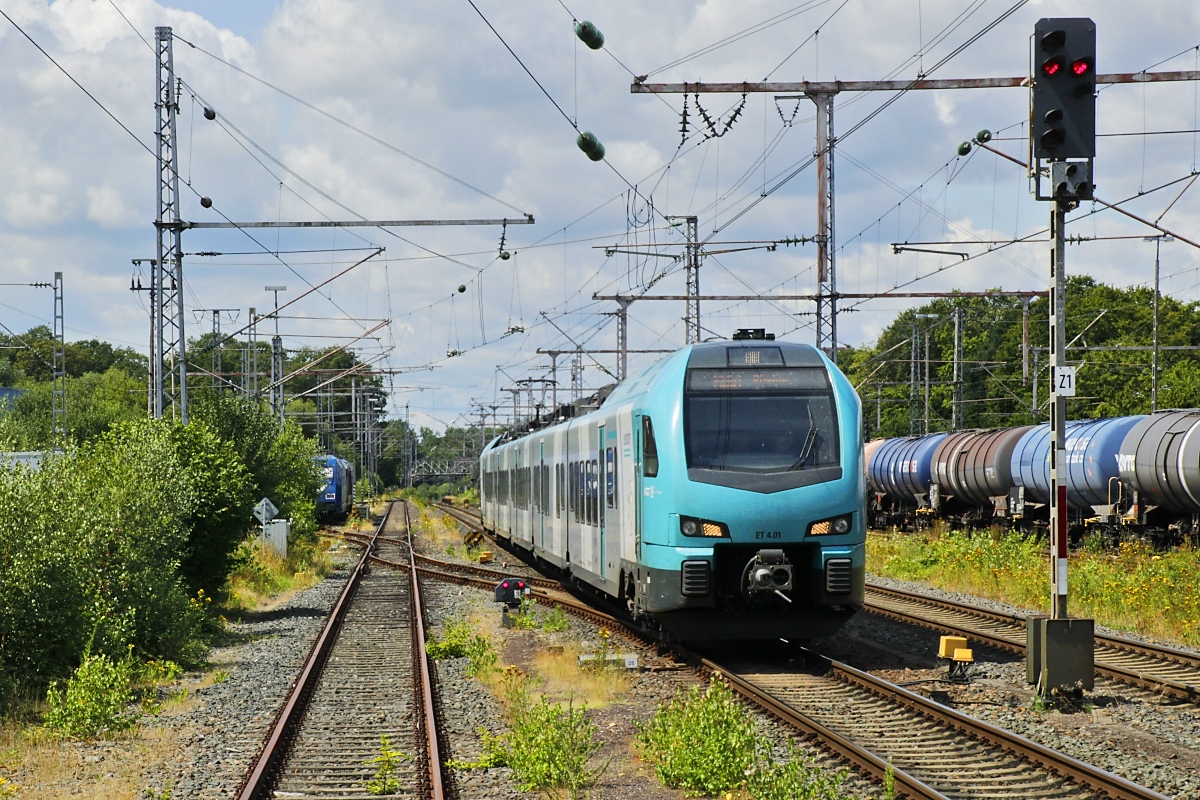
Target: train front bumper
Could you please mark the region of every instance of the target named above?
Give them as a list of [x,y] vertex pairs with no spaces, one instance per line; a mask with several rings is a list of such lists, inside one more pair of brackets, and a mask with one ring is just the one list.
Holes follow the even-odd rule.
[[783,552],[792,574],[788,590],[781,592],[767,591],[750,594],[743,590],[748,565],[767,548],[749,544],[722,543],[707,547],[643,546],[643,564],[636,569],[637,605],[680,638],[728,639],[813,638],[834,633],[864,603],[865,581],[864,545],[829,545],[808,541],[778,545],[769,549]]

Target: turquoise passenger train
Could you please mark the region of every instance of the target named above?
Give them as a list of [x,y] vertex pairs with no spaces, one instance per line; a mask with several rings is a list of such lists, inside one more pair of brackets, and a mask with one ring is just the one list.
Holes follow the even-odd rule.
[[814,346],[778,341],[749,332],[749,338],[689,345],[617,385],[593,410],[571,417],[568,405],[548,419],[492,440],[481,456],[481,506],[486,529],[623,605],[644,625],[677,640],[806,640],[835,633],[864,602],[865,493],[860,400],[842,372]]

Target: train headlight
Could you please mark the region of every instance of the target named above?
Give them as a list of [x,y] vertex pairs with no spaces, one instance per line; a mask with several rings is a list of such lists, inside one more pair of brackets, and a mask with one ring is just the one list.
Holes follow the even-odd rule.
[[680,516],[680,531],[684,536],[693,537],[718,538],[727,538],[729,534],[727,526],[722,523],[682,516]]
[[852,527],[852,515],[843,516],[820,521],[811,524],[808,530],[808,534],[812,536],[818,536],[831,534],[844,534],[849,532]]

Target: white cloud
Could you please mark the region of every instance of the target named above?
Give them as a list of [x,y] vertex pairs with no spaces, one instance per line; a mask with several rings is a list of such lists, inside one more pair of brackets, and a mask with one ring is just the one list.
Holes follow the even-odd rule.
[[88,186],[87,191],[88,203],[87,218],[106,228],[125,228],[140,222],[134,210],[124,202],[116,187],[106,186]]
[[[253,254],[185,259],[189,307],[270,306],[264,284],[287,284],[290,298],[367,254],[362,250],[269,256],[255,251],[387,246],[388,268],[361,266],[330,287],[332,302],[314,294],[294,307],[298,316],[396,315],[383,343],[396,345],[395,368],[439,367],[411,380],[428,391],[396,396],[438,417],[453,417],[474,396],[488,400],[497,390],[496,363],[518,378],[549,363],[533,351],[567,341],[537,313],[546,310],[575,338],[603,348],[616,342],[610,307],[590,295],[624,290],[671,265],[667,259],[606,256],[598,244],[676,244],[680,237],[660,219],[651,231],[628,181],[663,214],[698,214],[702,237],[721,227],[714,241],[764,240],[815,233],[815,173],[804,169],[765,200],[759,196],[812,157],[813,105],[805,100],[786,130],[771,99],[753,95],[728,136],[678,149],[682,98],[630,94],[631,73],[646,74],[796,6],[788,1],[573,5],[605,32],[606,51],[593,52],[574,40],[570,17],[557,6],[484,0],[477,5],[567,114],[607,144],[609,163],[591,163],[575,146],[575,132],[470,7],[436,1],[280,0],[263,31],[230,30],[164,2],[122,0],[117,4],[151,42],[156,24],[174,26],[177,70],[186,83],[178,111],[184,219],[340,219],[350,214],[254,149],[257,145],[344,205],[368,217],[491,218],[518,212],[318,115],[184,43],[189,41],[537,218],[536,226],[508,226],[504,245],[518,257],[498,262],[499,227],[220,232],[192,230],[183,235],[185,250]],[[955,147],[983,127],[997,132],[996,147],[1022,159],[1026,96],[1020,89],[907,94],[837,146],[838,285],[845,291],[869,291],[907,283],[912,290],[1042,288],[1046,261],[1044,244],[1014,245],[958,265],[953,256],[892,252],[891,243],[1007,239],[1044,228],[1047,210],[1029,196],[1023,169],[983,151],[955,161]],[[0,31],[0,153],[0,237],[9,263],[32,275],[62,265],[72,292],[69,327],[125,343],[145,340],[145,317],[128,287],[129,259],[153,256],[156,170],[153,159],[11,28]],[[955,0],[852,2],[828,20],[837,4],[823,4],[652,75],[651,81],[758,81],[782,63],[772,80],[907,78],[926,70],[1001,12],[987,4],[935,46],[935,35],[968,6]],[[22,0],[10,14],[145,144],[154,148],[154,56],[107,2]],[[1028,35],[1040,15],[1089,14],[1098,22],[1101,72],[1138,70],[1193,45],[1200,7],[1181,0],[1139,6],[1114,0],[1031,3],[950,61],[937,77],[1021,75],[1026,69]],[[1193,135],[1101,138],[1097,190],[1109,200],[1138,195],[1186,174],[1195,160]],[[704,292],[812,291],[816,250],[811,245],[719,255],[701,270]],[[1102,133],[1191,128],[1195,87],[1165,84],[1106,88],[1097,103]],[[1144,279],[1150,252],[1137,240],[1105,240],[1072,247],[1067,265],[1119,284]],[[644,302],[631,307],[631,347],[681,345],[682,304]],[[778,314],[770,304],[703,304],[705,324],[721,332],[751,325],[782,332],[812,319]],[[855,344],[870,341],[904,303],[887,300],[840,318],[840,337]],[[835,100],[836,133],[843,134],[889,99],[886,95],[842,93]],[[1089,236],[1137,235],[1143,228],[1109,211],[1086,218],[1084,208],[1070,227]],[[354,323],[315,319],[285,324],[284,334],[353,334]],[[527,330],[456,359],[444,359],[447,348],[481,342],[480,316],[491,340],[519,321]],[[1188,191],[1165,218],[1187,237],[1200,205]],[[1132,210],[1156,218],[1177,191],[1150,192]],[[741,100],[738,93],[700,98],[709,113],[725,114]],[[1164,274],[1196,261],[1177,243],[1164,265]],[[682,293],[683,275],[675,268],[652,291]],[[1191,54],[1160,68],[1194,69]],[[200,99],[218,109],[218,121],[204,120]],[[432,249],[486,272],[427,256]],[[216,209],[201,209],[196,194],[213,197]],[[692,97],[689,122],[700,122]],[[605,377],[591,369],[589,386]]]

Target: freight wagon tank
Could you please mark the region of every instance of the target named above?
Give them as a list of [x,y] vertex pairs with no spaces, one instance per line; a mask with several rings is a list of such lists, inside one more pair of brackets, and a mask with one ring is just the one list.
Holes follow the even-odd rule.
[[886,439],[881,438],[868,441],[864,446],[863,463],[868,491],[879,492],[884,491],[871,482],[869,466],[875,454],[885,443]]
[[948,437],[936,451],[933,458],[933,475],[942,491],[952,495],[962,502],[989,508],[994,497],[1005,497],[1013,484],[1012,473],[1012,455],[1018,443],[1031,427],[959,432]]
[[[1066,486],[1068,506],[1078,509],[1087,510],[1117,501],[1117,489],[1113,487],[1110,501],[1110,479],[1118,477],[1117,462],[1125,436],[1142,417],[1123,417],[1084,422],[1072,421],[1067,423],[1065,441],[1066,463],[1059,476]],[[1011,465],[1014,485],[1024,487],[1026,502],[1046,504],[1050,503],[1049,424],[1042,424],[1028,430],[1014,448]]]
[[1197,514],[1200,510],[1200,410],[1160,412],[1141,419],[1127,433],[1121,445],[1119,469],[1121,479],[1139,490],[1140,502],[1145,505],[1155,505],[1178,513]]
[[872,484],[880,491],[896,498],[903,498],[904,502],[918,502],[928,494],[931,482],[931,467],[933,455],[938,446],[948,436],[944,432],[927,436],[888,440],[875,451],[868,468],[868,474]]
[[1122,444],[1131,429],[1144,419],[1143,415],[1111,418],[1082,423],[1069,429],[1066,439],[1068,504],[1082,508],[1109,506],[1117,502],[1121,492],[1116,480],[1120,475],[1118,459]]

